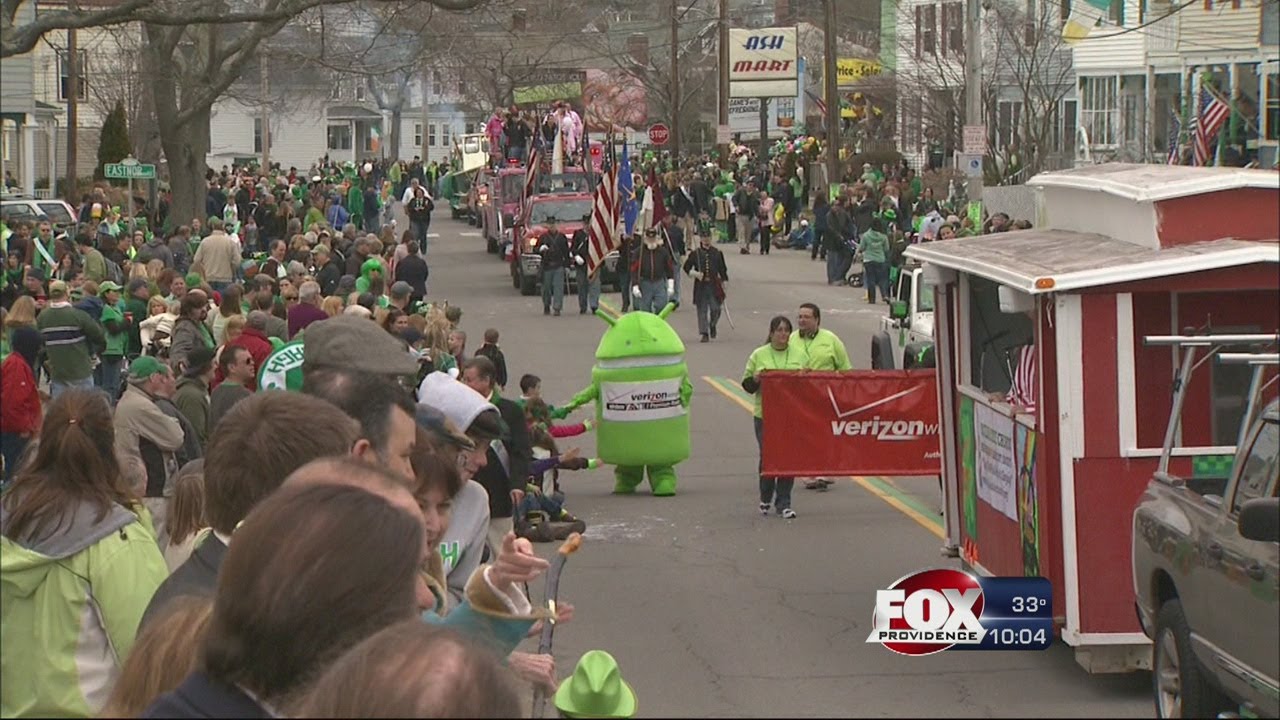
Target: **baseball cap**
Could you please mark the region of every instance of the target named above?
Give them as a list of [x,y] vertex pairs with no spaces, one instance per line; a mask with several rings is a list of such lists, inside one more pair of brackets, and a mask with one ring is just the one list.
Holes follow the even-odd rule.
[[343,315],[313,323],[306,330],[304,367],[326,367],[391,376],[416,375],[419,365],[406,351],[401,341],[365,318]]
[[142,355],[137,358],[130,364],[128,374],[130,380],[141,381],[145,380],[158,373],[164,373],[168,371],[168,367],[159,360],[152,356]]
[[420,402],[416,407],[415,418],[419,426],[461,449],[470,450],[475,449],[475,443],[458,429],[456,425],[440,410],[434,407]]
[[110,280],[104,280],[99,286],[99,296],[104,295],[108,292],[113,291],[119,291],[123,290],[122,286]]
[[49,283],[48,294],[49,298],[60,297],[66,297],[68,294],[68,287],[65,281],[59,280],[55,280]]
[[394,297],[404,297],[412,294],[412,286],[408,283],[404,281],[397,281],[390,287],[390,295]]

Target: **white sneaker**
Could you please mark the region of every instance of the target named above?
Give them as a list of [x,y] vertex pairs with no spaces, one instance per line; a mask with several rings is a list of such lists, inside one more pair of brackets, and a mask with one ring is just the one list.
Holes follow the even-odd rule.
[[763,517],[764,516],[768,516],[771,505],[768,503],[759,503],[759,509]]
[[798,516],[796,512],[790,508],[787,508],[781,511],[781,516],[785,519],[794,519]]

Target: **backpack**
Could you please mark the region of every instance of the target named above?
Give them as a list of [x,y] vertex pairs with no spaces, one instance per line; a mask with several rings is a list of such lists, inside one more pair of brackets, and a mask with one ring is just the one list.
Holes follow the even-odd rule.
[[106,279],[120,285],[125,285],[125,279],[123,271],[120,265],[114,261],[104,256],[104,260],[106,268]]

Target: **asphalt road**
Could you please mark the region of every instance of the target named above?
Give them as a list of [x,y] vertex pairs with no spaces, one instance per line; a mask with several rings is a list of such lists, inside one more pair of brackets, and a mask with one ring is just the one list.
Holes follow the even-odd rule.
[[[876,590],[917,569],[959,566],[940,555],[939,493],[935,478],[843,480],[825,493],[795,489],[796,520],[760,516],[756,508],[756,442],[741,391],[732,389],[751,350],[764,342],[770,317],[782,313],[794,319],[799,303],[815,302],[823,309],[823,326],[843,337],[856,367],[869,368],[869,336],[885,306],[867,306],[860,290],[827,287],[822,262],[811,262],[807,253],[776,251],[770,256],[741,256],[729,245],[728,304],[736,329],[721,321],[719,340],[700,345],[686,277],[685,304],[670,319],[687,344],[687,360],[694,380],[692,458],[679,466],[679,492],[674,498],[653,498],[644,484],[635,496],[613,497],[611,469],[561,474],[570,510],[588,523],[585,545],[570,561],[561,580],[561,598],[577,605],[576,619],[556,633],[555,655],[565,678],[582,652],[596,648],[611,651],[639,698],[639,716],[744,717],[848,716],[1137,717],[1152,715],[1148,673],[1093,677],[1078,667],[1065,644],[1040,653],[949,652],[922,658],[904,658],[867,642]],[[548,401],[561,403],[588,384],[595,346],[605,326],[601,319],[578,315],[576,298],[567,297],[563,317],[543,316],[540,298],[519,296],[502,261],[486,253],[479,230],[441,216],[432,224],[430,298],[462,306],[469,352],[478,347],[486,327],[499,329],[515,396],[521,373],[538,374]],[[595,449],[590,435],[562,442],[562,450],[579,442],[586,457]],[[620,296],[612,292],[604,301],[617,309]]]

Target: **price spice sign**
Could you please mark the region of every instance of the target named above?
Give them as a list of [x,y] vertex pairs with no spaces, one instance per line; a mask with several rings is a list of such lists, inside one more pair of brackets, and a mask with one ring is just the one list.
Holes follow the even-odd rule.
[[887,589],[878,591],[873,616],[873,629],[866,642],[879,644],[896,653],[909,656],[924,656],[948,650],[1046,650],[1054,639],[1051,584],[1044,577],[978,577],[956,569],[932,569],[917,572],[899,579]]

